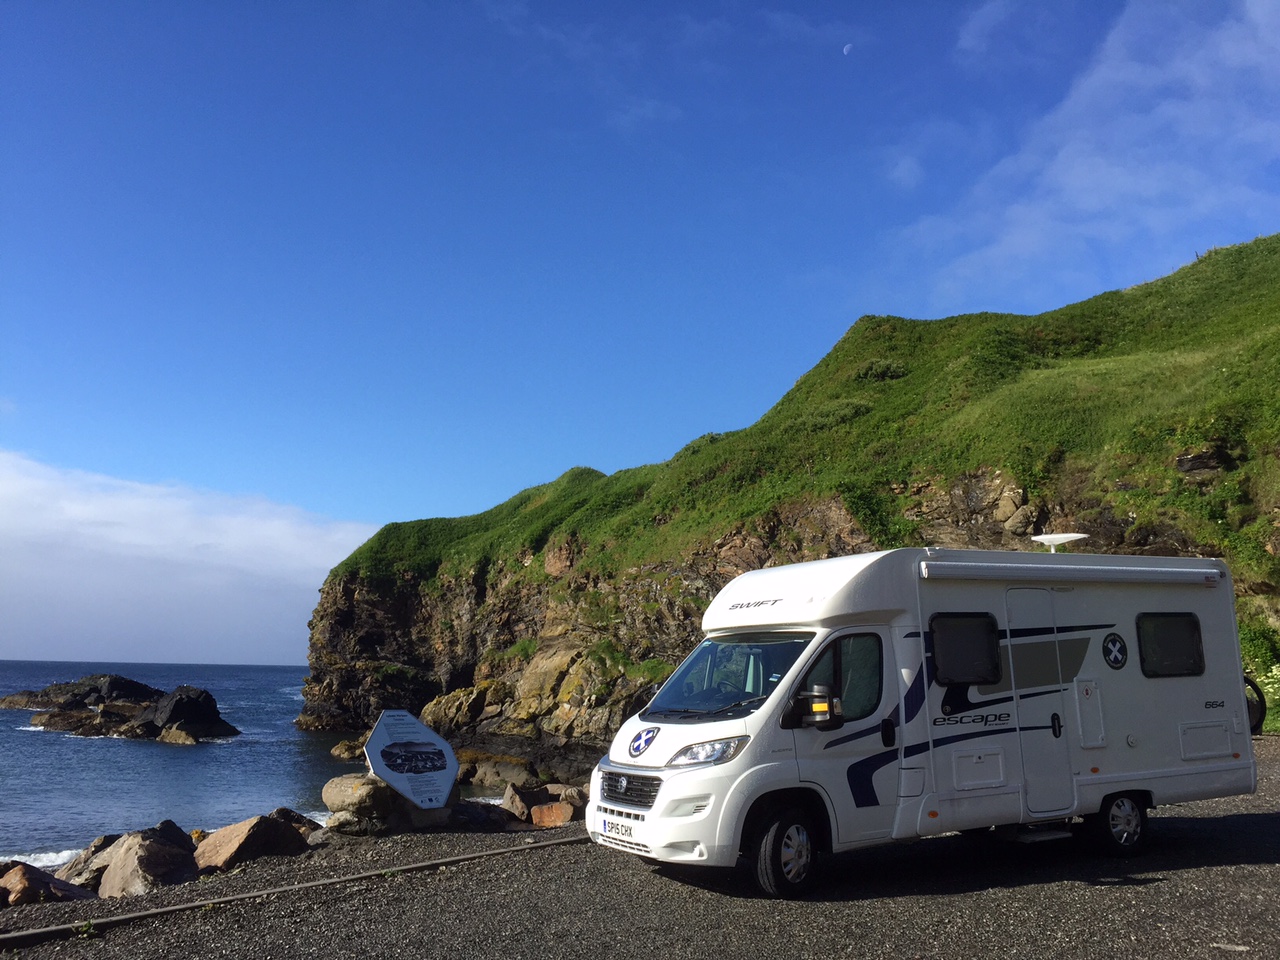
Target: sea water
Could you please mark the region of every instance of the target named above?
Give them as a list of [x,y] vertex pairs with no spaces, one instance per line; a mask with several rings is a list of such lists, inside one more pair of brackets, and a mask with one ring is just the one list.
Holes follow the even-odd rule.
[[301,710],[304,666],[258,666],[15,661],[0,660],[0,696],[102,673],[117,674],[169,691],[183,683],[208,690],[216,698],[222,717],[242,732],[240,736],[188,746],[114,738],[86,738],[32,727],[30,710],[0,710],[0,862],[13,859],[47,867],[68,860],[98,836],[147,828],[169,818],[185,830],[211,830],[283,807],[321,818],[327,815],[320,796],[324,784],[331,778],[363,767],[335,760],[329,753],[338,736],[299,731],[293,722]]

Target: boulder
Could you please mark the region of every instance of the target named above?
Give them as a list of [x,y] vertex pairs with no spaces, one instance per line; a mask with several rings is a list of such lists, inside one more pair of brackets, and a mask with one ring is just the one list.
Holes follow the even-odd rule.
[[581,816],[587,797],[586,791],[578,787],[562,784],[550,784],[531,789],[523,789],[509,783],[500,807],[520,820],[541,828],[562,826]]
[[529,806],[518,788],[514,784],[508,783],[501,802],[500,807],[521,821],[526,821],[530,820],[529,811]]
[[109,834],[97,838],[83,851],[72,860],[58,869],[55,876],[60,879],[95,892],[99,887],[102,874],[109,863],[109,859],[99,856],[121,838],[121,834]]
[[222,718],[215,699],[208,691],[188,685],[181,685],[162,697],[152,706],[140,712],[133,722],[138,725],[153,724],[161,730],[176,727],[196,739],[237,736],[240,732]]
[[0,905],[18,906],[28,904],[91,899],[97,898],[93,892],[74,885],[26,863],[12,862],[0,865]]
[[499,786],[505,784],[514,784],[520,788],[530,788],[538,784],[538,778],[531,762],[514,758],[505,758],[499,757],[485,758],[481,757],[475,760],[475,772],[471,775],[470,782],[476,786]]
[[572,804],[565,801],[554,801],[533,806],[530,810],[530,818],[535,827],[542,828],[560,827],[569,824],[575,817],[577,810]]
[[364,762],[364,743],[367,738],[362,738],[343,740],[333,746],[330,751],[331,756],[339,760],[355,762]]
[[194,745],[199,743],[199,739],[187,730],[184,724],[178,724],[162,728],[155,739],[159,742],[181,745]]
[[173,822],[167,820],[154,828],[126,834],[98,855],[107,861],[99,881],[98,894],[104,898],[143,894],[162,886],[185,882],[196,877],[195,848],[193,840]]
[[213,832],[196,848],[194,857],[196,866],[201,872],[228,870],[242,863],[265,856],[294,855],[307,850],[306,837],[291,824],[268,816],[257,816],[244,821],[227,826]]
[[318,830],[322,829],[322,825],[307,817],[288,808],[279,807],[267,815],[271,818],[287,824],[299,832],[304,838],[308,838]]
[[589,790],[585,787],[563,784],[550,783],[542,787],[548,795],[562,801],[568,802],[576,808],[585,808],[589,797]]
[[325,827],[340,833],[362,835],[376,835],[425,829],[447,824],[451,808],[458,800],[458,788],[454,786],[446,803],[442,808],[423,810],[401,795],[379,778],[368,773],[342,775],[327,782],[322,791],[323,802],[333,815],[326,822]]

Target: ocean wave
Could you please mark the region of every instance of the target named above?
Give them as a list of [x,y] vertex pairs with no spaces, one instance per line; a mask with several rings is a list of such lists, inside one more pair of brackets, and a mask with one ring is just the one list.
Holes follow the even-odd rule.
[[69,862],[81,853],[80,848],[58,852],[46,853],[22,853],[10,854],[0,853],[0,861],[17,861],[50,872]]

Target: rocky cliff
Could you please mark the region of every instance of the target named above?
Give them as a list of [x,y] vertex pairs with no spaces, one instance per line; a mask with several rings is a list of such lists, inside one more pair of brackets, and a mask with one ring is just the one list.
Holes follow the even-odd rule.
[[[352,573],[328,580],[311,623],[310,675],[300,724],[306,728],[364,731],[384,708],[408,709],[458,744],[565,762],[597,759],[620,723],[644,702],[651,687],[698,642],[701,613],[719,589],[737,574],[765,566],[876,549],[840,496],[792,504],[732,530],[665,565],[644,566],[610,577],[580,570],[572,540],[477,570],[462,579],[439,576],[427,584],[407,573],[380,587]],[[897,492],[909,505],[904,514],[923,544],[967,548],[1040,549],[1029,540],[1030,534],[1066,530],[1089,533],[1091,552],[1195,554],[1199,548],[1174,527],[1137,526],[1099,503],[1073,495],[1070,481],[1058,484],[1059,497],[1029,500],[1017,482],[997,471],[983,471],[948,485],[927,480]]]

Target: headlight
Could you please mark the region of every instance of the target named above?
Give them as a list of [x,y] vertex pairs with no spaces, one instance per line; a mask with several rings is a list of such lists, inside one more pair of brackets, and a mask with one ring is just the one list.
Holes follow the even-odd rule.
[[668,761],[669,766],[687,765],[708,763],[719,764],[733,759],[743,748],[749,740],[748,736],[720,740],[691,745],[681,750]]

